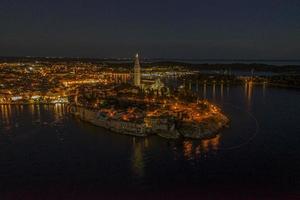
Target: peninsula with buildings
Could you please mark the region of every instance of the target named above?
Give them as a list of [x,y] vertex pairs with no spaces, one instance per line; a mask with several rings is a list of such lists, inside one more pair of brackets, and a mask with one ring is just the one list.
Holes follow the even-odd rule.
[[[70,109],[73,114],[82,120],[118,133],[139,136],[146,136],[156,134],[162,137],[176,139],[182,137],[196,139],[201,139],[215,136],[220,130],[228,125],[229,120],[221,111],[218,107],[205,100],[200,100],[191,93],[184,93],[183,86],[176,91],[170,92],[170,90],[159,78],[155,79],[141,79],[141,68],[138,55],[137,53],[134,61],[133,80],[133,84],[128,83],[116,84],[107,84],[100,89],[90,88],[92,91],[90,96],[83,95],[79,96],[78,94],[86,94],[86,92],[77,89],[73,104],[70,104]],[[85,91],[90,89],[84,88]]]
[[139,57],[137,54],[134,59],[134,67],[132,71],[132,61],[124,60],[107,60],[52,58],[3,58],[0,63],[0,105],[49,104],[47,105],[64,104],[68,105],[70,113],[82,120],[97,126],[105,128],[117,133],[138,136],[146,136],[156,134],[162,137],[175,139],[180,137],[198,139],[213,137],[229,124],[229,118],[222,113],[221,109],[207,100],[205,96],[201,97],[196,93],[201,87],[206,95],[206,87],[215,87],[219,84],[221,88],[226,85],[250,79],[237,79],[228,74],[216,77],[211,81],[211,75],[207,75],[180,65],[173,65],[158,64],[150,67],[148,62],[144,62],[145,67],[141,68]]

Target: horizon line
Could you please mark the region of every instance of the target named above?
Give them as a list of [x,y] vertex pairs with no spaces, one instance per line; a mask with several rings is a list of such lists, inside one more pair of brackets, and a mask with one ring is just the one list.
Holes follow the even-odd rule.
[[[274,59],[262,58],[235,58],[237,59],[231,58],[179,58],[173,57],[169,58],[163,57],[152,57],[154,58],[146,57],[138,57],[142,60],[159,60],[170,61],[174,60],[191,61],[273,61],[282,62],[286,61],[291,62],[300,61],[300,59],[282,59],[278,58]],[[0,59],[11,58],[33,58],[56,59],[82,59],[103,60],[130,60],[134,58],[136,56],[128,57],[101,57],[73,56],[1,56],[0,54]]]

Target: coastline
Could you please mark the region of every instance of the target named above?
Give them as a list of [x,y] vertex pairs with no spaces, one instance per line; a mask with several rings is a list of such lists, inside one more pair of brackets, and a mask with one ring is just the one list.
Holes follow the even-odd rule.
[[100,127],[105,128],[115,133],[140,137],[146,137],[152,135],[157,135],[164,138],[169,139],[177,139],[181,138],[196,139],[203,139],[215,137],[217,135],[218,135],[223,128],[228,127],[229,119],[225,115],[221,114],[216,115],[212,121],[205,121],[199,125],[191,124],[185,124],[185,126],[179,127],[174,127],[171,129],[163,129],[155,131],[146,126],[144,122],[140,123],[130,122],[126,122],[119,120],[105,120],[97,118],[97,112],[84,107],[74,106],[70,106],[70,111],[73,115],[81,120],[89,123],[96,126]]
[[[114,133],[138,137],[146,137],[152,135],[156,135],[166,139],[171,139],[171,140],[183,138],[200,140],[203,139],[212,138],[218,135],[222,129],[228,127],[230,120],[224,115],[220,113],[215,115],[211,120],[205,120],[204,122],[197,125],[194,123],[189,123],[181,124],[177,126],[172,128],[158,129],[153,130],[146,126],[145,122],[138,123],[136,122],[127,122],[119,120],[100,120],[97,115],[97,111],[81,106],[75,106],[68,103],[58,103],[61,105],[66,105],[69,112],[76,117],[83,121],[91,124],[95,126],[101,127],[111,131]],[[31,103],[18,103],[0,104],[1,105],[57,105],[57,103]]]

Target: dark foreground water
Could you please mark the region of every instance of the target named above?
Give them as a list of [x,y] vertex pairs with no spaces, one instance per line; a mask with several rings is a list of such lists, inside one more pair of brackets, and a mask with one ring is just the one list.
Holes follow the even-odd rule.
[[300,92],[295,90],[277,89],[259,86],[227,87],[215,86],[207,86],[206,91],[202,87],[198,89],[200,96],[205,96],[221,106],[231,119],[231,127],[223,131],[218,137],[205,141],[190,140],[170,141],[154,136],[147,138],[137,138],[115,134],[98,127],[79,121],[68,114],[65,106],[61,105],[50,106],[46,105],[10,106],[0,105],[0,199],[95,199],[99,197],[128,198],[133,197],[148,198],[183,199],[191,198],[246,199],[258,199],[295,199],[299,198],[300,169]]

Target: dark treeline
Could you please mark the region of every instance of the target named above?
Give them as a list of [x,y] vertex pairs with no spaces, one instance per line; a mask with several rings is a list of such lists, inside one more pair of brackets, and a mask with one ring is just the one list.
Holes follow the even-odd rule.
[[[257,63],[246,64],[244,63],[238,63],[238,61],[231,61],[237,63],[225,64],[214,64],[204,63],[198,64],[185,62],[165,61],[150,62],[150,60],[141,60],[142,67],[148,68],[149,67],[183,67],[188,68],[192,70],[233,70],[248,71],[252,70],[257,71],[262,71],[279,73],[300,74],[300,65],[282,65],[280,66],[276,65],[262,64],[257,61]],[[119,67],[128,68],[132,68],[133,63],[133,59],[117,59],[109,58],[105,59],[85,58],[75,58],[53,57],[55,58],[49,57],[0,57],[0,62],[8,62],[6,63],[18,62],[27,63],[36,61],[43,62],[51,62],[55,63],[68,62],[83,62],[95,64],[100,64],[105,66],[119,68]]]
[[181,66],[189,68],[193,70],[200,70],[198,69],[207,70],[220,70],[225,69],[247,71],[251,70],[260,71],[277,72],[275,73],[288,72],[295,72],[300,73],[300,65],[283,65],[281,66],[256,63],[248,64],[242,63],[222,64],[210,64],[206,63],[202,64],[195,64],[179,62],[156,62],[152,63],[146,63],[142,65],[145,66]]

